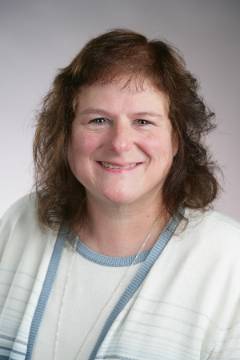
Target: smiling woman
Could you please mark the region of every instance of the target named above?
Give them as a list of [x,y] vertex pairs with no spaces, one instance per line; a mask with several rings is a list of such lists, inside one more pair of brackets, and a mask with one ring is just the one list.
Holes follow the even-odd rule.
[[219,191],[215,173],[216,167],[204,145],[204,137],[213,127],[214,114],[208,109],[199,95],[197,81],[187,69],[177,50],[161,40],[149,40],[144,36],[129,30],[116,29],[90,40],[71,63],[56,76],[52,88],[45,98],[38,118],[33,146],[35,166],[36,192],[21,199],[7,211],[2,220],[0,233],[0,360],[47,360],[112,359],[227,360],[240,358],[239,342],[240,334],[240,263],[238,257],[240,250],[240,225],[210,208]]
[[[121,214],[125,208],[140,213],[142,208],[152,208],[158,215],[159,209],[163,210],[161,198],[162,187],[177,152],[177,143],[168,114],[168,99],[166,95],[155,88],[146,80],[142,90],[136,90],[134,84],[129,84],[127,88],[123,88],[121,84],[128,80],[123,77],[116,83],[90,85],[77,97],[78,105],[72,125],[72,131],[68,149],[68,162],[75,177],[85,187],[88,205],[100,202],[101,214],[105,212],[104,208],[121,207]],[[138,114],[145,114],[145,119],[137,118]],[[102,223],[101,219],[98,217],[100,228]],[[99,117],[105,113],[105,118]],[[97,230],[99,243],[99,232]]]

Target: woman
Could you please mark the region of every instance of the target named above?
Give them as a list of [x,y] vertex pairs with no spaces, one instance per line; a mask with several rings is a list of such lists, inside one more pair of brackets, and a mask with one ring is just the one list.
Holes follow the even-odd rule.
[[127,30],[116,29],[91,40],[67,67],[59,72],[49,93],[46,97],[38,119],[34,143],[36,192],[18,201],[3,217],[1,227],[1,272],[0,359],[135,359],[202,359],[228,360],[240,358],[240,260],[240,225],[209,208],[218,193],[218,184],[214,174],[215,166],[202,142],[204,136],[213,126],[214,115],[206,106],[198,94],[198,85],[194,77],[189,73],[177,51],[162,41],[149,41],[143,35]]

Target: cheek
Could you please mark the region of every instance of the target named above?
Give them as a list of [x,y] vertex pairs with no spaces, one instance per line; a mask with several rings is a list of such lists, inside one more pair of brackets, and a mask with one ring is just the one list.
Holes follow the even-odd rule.
[[161,134],[158,136],[152,136],[147,138],[141,145],[143,151],[150,156],[157,159],[162,159],[165,157],[170,158],[175,155],[175,147],[171,138],[168,134],[163,135]]
[[91,172],[92,159],[96,158],[96,154],[98,149],[100,145],[99,138],[94,135],[96,134],[88,133],[83,131],[79,131],[72,134],[71,141],[68,148],[68,162],[71,169],[76,178],[81,182],[80,179],[83,180],[84,176],[90,172]]
[[79,132],[77,133],[72,135],[71,142],[69,148],[68,154],[69,158],[71,158],[77,160],[77,158],[82,158],[87,156],[91,156],[91,154],[93,154],[95,150],[98,146],[98,142],[96,138],[90,134],[84,134],[83,132]]

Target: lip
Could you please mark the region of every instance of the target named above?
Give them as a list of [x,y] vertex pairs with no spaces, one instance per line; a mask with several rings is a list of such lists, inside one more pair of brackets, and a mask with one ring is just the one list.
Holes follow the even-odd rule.
[[[119,163],[107,161],[97,161],[97,163],[101,168],[102,169],[110,173],[124,173],[129,172],[134,170],[142,164],[144,163],[142,162],[137,162]],[[109,163],[116,166],[123,167],[121,168],[108,168],[103,166],[102,163],[103,162]],[[134,164],[136,165],[132,167],[130,166]],[[129,166],[129,168],[125,168],[128,166]]]

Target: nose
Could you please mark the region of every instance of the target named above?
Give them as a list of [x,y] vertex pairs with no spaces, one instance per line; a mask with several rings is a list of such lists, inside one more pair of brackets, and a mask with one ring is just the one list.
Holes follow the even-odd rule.
[[126,152],[130,150],[132,146],[133,142],[133,131],[129,125],[125,122],[121,122],[119,118],[120,121],[116,122],[111,130],[112,130],[110,136],[110,142],[112,150],[113,150],[118,153]]

